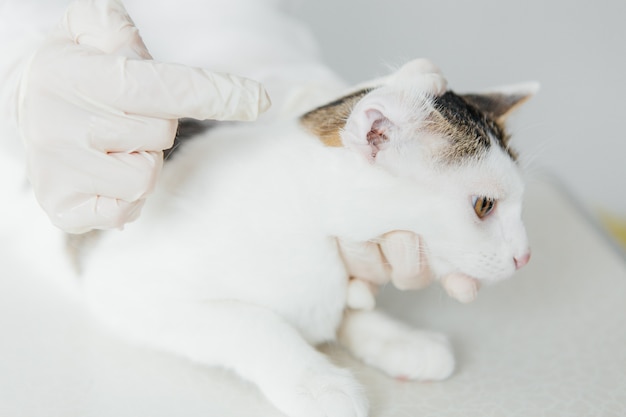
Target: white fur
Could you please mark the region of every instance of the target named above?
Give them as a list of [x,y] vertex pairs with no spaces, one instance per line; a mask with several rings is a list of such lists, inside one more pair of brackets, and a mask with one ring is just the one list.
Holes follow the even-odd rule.
[[[202,364],[226,367],[258,385],[267,398],[289,416],[365,417],[368,403],[356,379],[331,363],[312,346],[335,338],[341,325],[341,342],[358,357],[393,376],[420,379],[442,379],[451,374],[455,363],[449,345],[442,336],[410,329],[375,311],[350,312],[345,316],[348,277],[337,248],[336,237],[362,242],[393,230],[408,230],[421,234],[427,244],[429,260],[436,275],[462,272],[484,281],[495,281],[510,275],[515,269],[513,259],[528,249],[520,217],[523,186],[516,166],[496,145],[482,162],[442,168],[431,159],[438,146],[437,139],[418,132],[432,95],[419,76],[414,84],[404,68],[401,77],[388,77],[386,86],[365,97],[353,112],[343,133],[346,148],[327,148],[292,120],[253,125],[226,125],[188,142],[168,163],[155,193],[147,202],[142,217],[123,232],[107,232],[93,254],[86,259],[82,285],[90,307],[99,318],[128,339],[187,357]],[[374,108],[394,123],[389,144],[373,159],[358,150],[367,146],[363,136],[369,128],[367,112]],[[471,195],[486,195],[500,200],[494,213],[483,221],[476,218],[471,203]]]

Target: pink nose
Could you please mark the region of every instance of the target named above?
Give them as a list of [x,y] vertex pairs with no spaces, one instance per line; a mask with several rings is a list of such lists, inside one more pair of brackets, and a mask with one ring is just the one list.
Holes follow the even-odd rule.
[[527,253],[520,257],[514,257],[514,260],[517,271],[518,270],[524,266],[529,262],[531,256],[530,252],[527,252]]

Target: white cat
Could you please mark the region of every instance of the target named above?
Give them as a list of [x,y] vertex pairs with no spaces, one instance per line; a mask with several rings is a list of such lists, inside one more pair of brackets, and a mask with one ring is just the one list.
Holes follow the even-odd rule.
[[363,361],[393,376],[429,380],[446,379],[454,370],[454,357],[444,336],[409,328],[377,311],[346,310],[348,277],[337,247],[337,238],[362,242],[393,230],[407,230],[420,234],[426,243],[431,268],[438,275],[464,273],[482,281],[497,281],[507,277],[528,260],[529,250],[521,215],[523,184],[513,152],[509,150],[502,123],[507,114],[533,92],[532,85],[483,95],[460,96],[446,90],[445,80],[428,61],[420,60],[407,64],[390,77],[376,81],[298,119],[280,120],[265,124],[219,126],[183,145],[166,165],[155,194],[147,202],[141,218],[121,232],[102,233],[95,249],[82,260],[82,286],[90,307],[101,320],[127,339],[182,355],[202,364],[226,367],[256,384],[275,406],[289,416],[367,416],[368,403],[358,383],[347,370],[336,367],[313,346],[336,338]]

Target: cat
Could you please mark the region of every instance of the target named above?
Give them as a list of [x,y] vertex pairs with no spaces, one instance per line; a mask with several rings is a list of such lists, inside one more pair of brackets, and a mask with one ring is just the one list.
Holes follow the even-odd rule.
[[348,277],[336,240],[366,241],[393,230],[408,230],[424,237],[431,269],[438,275],[464,273],[486,283],[508,278],[530,256],[521,213],[524,183],[504,126],[505,117],[534,93],[534,85],[523,85],[482,94],[459,95],[448,89],[444,78],[428,60],[413,60],[388,77],[373,81],[296,118],[278,118],[268,123],[216,125],[180,146],[166,164],[157,188],[137,222],[127,225],[125,231],[100,233],[94,248],[81,258],[81,287],[90,308],[99,319],[127,340],[181,355],[203,365],[225,367],[257,385],[264,395],[287,416],[367,416],[369,403],[360,385],[348,370],[337,367],[314,347],[323,342],[336,340],[363,361],[394,377],[438,381],[452,375],[455,357],[444,335],[410,328],[377,310],[347,310]]

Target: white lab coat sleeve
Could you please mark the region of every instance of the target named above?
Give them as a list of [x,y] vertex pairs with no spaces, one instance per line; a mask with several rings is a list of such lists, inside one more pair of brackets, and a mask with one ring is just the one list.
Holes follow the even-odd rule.
[[26,63],[31,55],[40,43],[61,18],[69,0],[2,0],[0,5],[0,56],[0,151],[4,154],[21,154],[22,148],[19,141],[16,123],[16,98],[18,81]]

